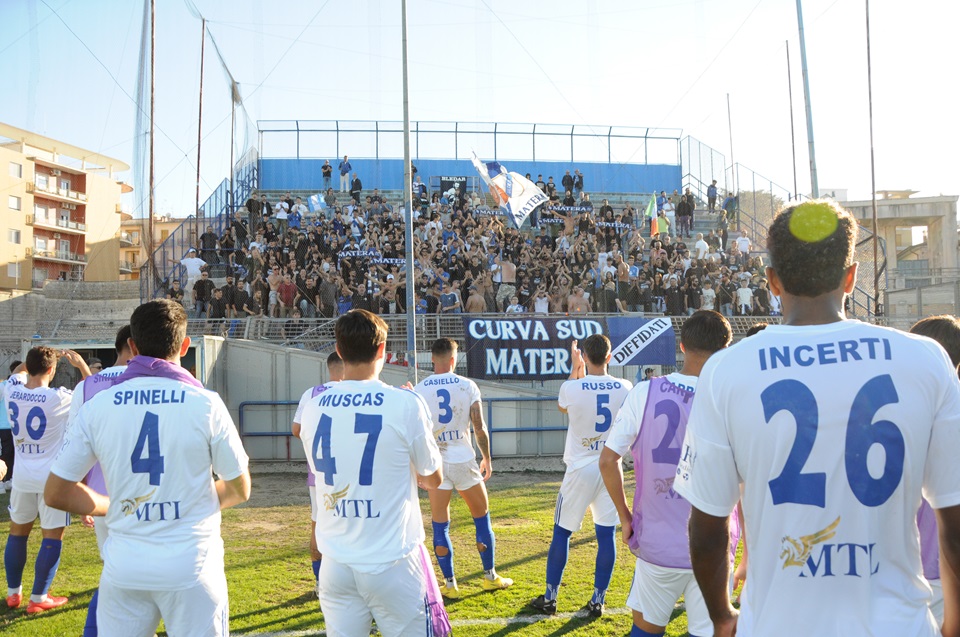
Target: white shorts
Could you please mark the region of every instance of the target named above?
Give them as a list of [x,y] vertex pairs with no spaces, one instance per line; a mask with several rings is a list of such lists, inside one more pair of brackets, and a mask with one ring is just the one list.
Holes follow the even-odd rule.
[[619,516],[603,482],[598,463],[592,463],[583,467],[566,470],[557,499],[555,514],[555,524],[571,532],[578,531],[581,527],[586,510],[590,508],[595,524],[603,526],[616,526],[619,521]]
[[940,578],[935,580],[927,580],[933,592],[933,596],[930,605],[930,609],[936,620],[936,625],[941,627],[943,623],[944,607],[944,600],[942,586]]
[[414,550],[408,556],[391,564],[376,574],[360,572],[327,556],[323,559],[319,575],[320,605],[325,619],[327,634],[331,637],[368,637],[371,630],[371,622],[374,618],[383,637],[423,637],[428,634],[428,619],[425,605],[426,585],[419,550]]
[[108,532],[104,517],[98,516],[94,518],[94,529],[99,552],[102,560],[103,560],[103,548],[108,536]]
[[9,509],[11,521],[17,524],[28,524],[34,522],[39,515],[41,529],[49,530],[69,526],[70,522],[70,514],[48,506],[44,502],[42,493],[25,492],[18,489],[11,490]]
[[626,605],[630,608],[641,613],[646,621],[659,626],[668,626],[679,597],[684,595],[689,633],[701,637],[709,637],[713,635],[713,624],[710,618],[701,592],[691,569],[668,568],[652,564],[637,558],[634,576]]
[[451,490],[464,491],[484,482],[476,459],[462,463],[443,463],[442,468],[443,480],[437,489],[444,490]]
[[311,509],[311,521],[316,523],[318,511],[318,506],[315,486],[308,486],[308,490],[310,499]]
[[124,637],[154,634],[162,616],[168,634],[180,637],[229,637],[229,614],[226,578],[222,574],[218,577],[206,577],[192,587],[176,591],[156,591],[123,589],[104,581],[100,581],[97,614],[98,634],[104,637]]

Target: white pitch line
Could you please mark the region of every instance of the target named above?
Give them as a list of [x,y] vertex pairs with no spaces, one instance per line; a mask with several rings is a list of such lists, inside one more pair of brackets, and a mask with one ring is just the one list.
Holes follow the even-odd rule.
[[[585,609],[579,611],[546,615],[542,614],[478,619],[463,619],[451,620],[452,628],[482,625],[498,625],[533,624],[541,621],[560,620],[568,620],[587,617],[588,613]],[[325,637],[327,632],[323,630],[303,631],[253,632],[231,633],[232,637]],[[617,616],[632,614],[632,609],[625,608],[609,608],[605,610],[604,615]],[[677,608],[683,609],[683,604],[678,604]]]

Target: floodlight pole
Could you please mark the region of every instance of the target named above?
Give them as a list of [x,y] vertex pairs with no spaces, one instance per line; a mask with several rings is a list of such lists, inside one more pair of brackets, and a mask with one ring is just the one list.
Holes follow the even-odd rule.
[[198,134],[197,155],[197,172],[195,198],[196,231],[198,238],[201,233],[201,225],[199,201],[200,197],[201,163],[202,128],[204,59],[205,39],[205,18],[202,18],[200,63],[199,92]]
[[416,333],[416,306],[413,233],[414,217],[412,195],[412,178],[410,140],[410,126],[408,84],[407,7],[406,0],[402,0],[401,6],[402,40],[402,87],[403,121],[404,173],[403,198],[406,216],[405,223],[405,249],[407,340],[407,360],[409,364],[409,374],[411,383],[415,385],[418,381]]
[[809,78],[806,55],[804,32],[802,16],[801,0],[797,0],[797,8],[802,75],[804,92],[806,119],[808,138],[810,170],[811,188],[811,194],[813,198],[819,198],[819,190],[815,156],[811,103],[810,99]]
[[150,267],[151,275],[148,284],[148,298],[153,298],[159,274],[156,262],[154,239],[155,196],[154,192],[155,180],[154,140],[155,134],[154,126],[155,106],[155,0],[150,0],[150,112],[149,153],[148,198],[148,222],[150,261]]
[[786,57],[787,65],[788,87],[789,110],[790,116],[791,140],[791,154],[793,170],[793,198],[797,199],[798,195],[796,157],[796,150],[793,106],[792,93],[792,80],[789,50],[789,39],[786,42]]
[[874,316],[878,315],[877,309],[880,303],[879,294],[879,271],[878,267],[879,257],[879,248],[878,207],[876,195],[874,148],[873,125],[872,92],[872,69],[871,65],[869,0],[866,0],[865,10],[866,14],[866,42],[867,64],[868,96],[870,143],[871,200],[872,204],[873,256],[874,282]]

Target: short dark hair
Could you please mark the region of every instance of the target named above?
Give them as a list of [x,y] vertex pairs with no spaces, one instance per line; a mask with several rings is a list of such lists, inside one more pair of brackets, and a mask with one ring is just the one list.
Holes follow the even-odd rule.
[[345,363],[357,364],[370,363],[375,359],[378,347],[387,340],[388,325],[379,317],[366,310],[354,309],[340,316],[335,325],[335,333],[337,350]]
[[584,339],[582,343],[581,348],[588,361],[595,366],[601,366],[606,363],[606,359],[611,351],[611,342],[604,334],[593,334]]
[[131,338],[131,329],[129,323],[119,329],[115,338],[115,350],[118,355],[125,349],[129,348],[128,340]]
[[951,315],[940,315],[923,318],[910,328],[910,333],[926,336],[938,342],[947,352],[954,367],[960,366],[960,319]]
[[768,327],[768,323],[759,322],[752,325],[746,332],[745,337],[749,337],[754,335],[762,331]]
[[459,347],[456,341],[447,337],[442,337],[435,340],[431,348],[431,353],[433,357],[443,358],[451,356],[455,356]]
[[26,371],[31,376],[37,376],[43,374],[50,369],[55,368],[60,355],[58,350],[48,346],[37,346],[30,349],[26,356]]
[[857,222],[850,213],[831,200],[812,200],[788,207],[777,215],[769,228],[767,238],[767,250],[770,256],[770,266],[777,274],[784,291],[794,296],[813,297],[836,290],[842,283],[847,268],[852,264],[857,234]]
[[684,323],[681,329],[681,337],[680,341],[686,351],[693,350],[711,354],[728,346],[732,340],[732,329],[726,318],[719,313],[711,310],[699,310],[690,316]]
[[10,364],[9,369],[10,373],[13,373],[16,368],[23,364],[23,361],[19,360],[15,360]]
[[169,299],[161,299],[147,302],[136,308],[131,316],[130,323],[131,336],[140,355],[162,359],[169,359],[178,355],[180,347],[186,337],[187,325],[187,316],[183,306]]
[[326,361],[326,365],[328,370],[336,366],[343,366],[343,360],[340,355],[337,351],[333,351],[333,352],[329,354]]

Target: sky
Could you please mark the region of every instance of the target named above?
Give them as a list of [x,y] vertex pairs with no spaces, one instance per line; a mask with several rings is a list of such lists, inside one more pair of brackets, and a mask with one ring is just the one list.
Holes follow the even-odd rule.
[[[408,0],[409,107],[411,120],[551,124],[677,129],[731,158],[731,130],[734,160],[790,191],[793,178],[786,55],[791,59],[798,190],[809,193],[810,178],[795,0]],[[257,120],[402,120],[400,0],[194,0],[244,97],[237,127],[237,145],[257,142]],[[135,102],[143,6],[141,0],[0,0],[0,72],[6,95],[0,102],[0,121],[134,163]],[[870,4],[876,189],[914,189],[923,195],[958,194],[956,150],[960,141],[955,30],[960,21],[960,2],[874,3]],[[868,111],[865,0],[803,0],[803,10],[819,188],[848,190],[851,199],[869,198],[871,192]],[[195,198],[201,22],[183,0],[158,0],[156,34],[157,213],[181,216],[192,213]],[[231,106],[227,81],[208,37],[205,55],[201,201],[228,175]],[[126,204],[139,213],[145,193],[134,193]],[[618,150],[613,161],[636,161],[634,154]]]

